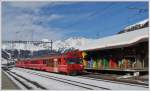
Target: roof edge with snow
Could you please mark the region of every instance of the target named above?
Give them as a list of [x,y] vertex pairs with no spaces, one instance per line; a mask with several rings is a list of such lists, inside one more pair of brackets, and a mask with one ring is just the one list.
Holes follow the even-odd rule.
[[105,49],[118,48],[128,46],[133,45],[140,42],[147,41],[148,41],[149,33],[149,27],[141,29],[140,29],[133,31],[120,34],[118,34],[111,36],[106,37],[98,39],[94,41],[92,41],[89,43],[79,48],[79,49],[83,51],[87,51],[101,49]]

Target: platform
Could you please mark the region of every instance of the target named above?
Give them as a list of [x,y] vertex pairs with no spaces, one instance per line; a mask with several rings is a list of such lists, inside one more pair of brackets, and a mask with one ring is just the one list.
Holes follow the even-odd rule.
[[8,79],[8,77],[2,70],[1,74],[2,72],[1,76],[2,74],[2,83],[1,81],[2,86],[1,84],[2,88],[0,89],[5,90],[19,90],[20,88],[16,86],[16,83],[15,85],[9,77]]
[[143,75],[148,74],[148,70],[144,69],[146,70],[143,69],[143,70],[138,69],[140,70],[135,70],[131,69],[133,70],[129,69],[98,69],[100,70],[87,68],[85,70],[89,72],[93,72],[102,73],[108,73],[113,74],[124,75],[128,73],[132,75],[136,74]]

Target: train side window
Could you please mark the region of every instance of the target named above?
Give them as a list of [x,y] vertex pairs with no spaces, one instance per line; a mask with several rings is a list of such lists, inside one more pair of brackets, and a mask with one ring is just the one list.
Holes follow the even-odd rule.
[[46,60],[47,67],[48,66],[50,66],[49,61],[50,60]]
[[58,58],[58,64],[61,64],[61,60],[62,59]]
[[51,59],[50,63],[51,61],[51,67],[54,67],[54,59]]
[[36,61],[33,61],[30,63],[35,64],[36,64]]
[[54,65],[53,59],[49,59],[48,61],[47,59],[47,65],[53,67]]
[[47,61],[46,63],[47,60],[43,60],[43,64],[47,64]]

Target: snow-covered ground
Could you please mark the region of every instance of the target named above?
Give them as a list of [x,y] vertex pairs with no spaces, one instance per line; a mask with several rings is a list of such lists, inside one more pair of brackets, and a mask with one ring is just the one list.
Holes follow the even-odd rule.
[[[52,80],[45,78],[35,75],[29,74],[24,72],[18,71],[16,71],[14,72],[30,80],[38,83],[44,87],[49,90],[59,90],[63,89],[64,90],[68,90],[72,89],[73,90],[77,90],[81,89],[82,91],[83,88],[78,87],[70,85],[63,83],[58,82],[54,80]],[[17,82],[19,81],[17,81],[7,74],[11,79],[12,81],[13,79],[13,83],[14,81],[16,85],[20,88],[25,90],[27,88],[23,87],[20,83]],[[32,87],[34,86],[31,86],[31,84],[24,80],[23,82],[31,87]],[[40,89],[35,87],[32,89]]]
[[[58,74],[45,72],[32,70],[20,68],[13,68],[11,71],[16,73],[24,77],[36,82],[40,84],[42,84],[42,86],[44,86],[48,89],[58,90],[62,89],[60,90],[68,90],[66,89],[73,90],[81,89],[79,90],[86,89],[78,86],[72,85],[73,84],[74,84],[82,86],[86,86],[93,89],[100,90],[104,88],[115,90],[148,90],[148,88],[140,85],[132,85],[126,84],[114,83],[106,81],[101,81],[90,79],[82,78],[74,76],[70,76]],[[62,82],[55,80],[54,79],[54,78],[60,80],[65,81],[63,82]],[[97,87],[90,87],[88,84],[93,85]],[[39,74],[45,76],[43,77],[42,77],[36,74]],[[67,82],[72,83],[72,84],[64,83]],[[49,79],[49,77],[52,78],[53,78],[53,79]],[[35,74],[30,74],[31,72]],[[102,87],[103,88],[98,88],[98,87]],[[87,85],[85,85],[83,84],[87,84]],[[64,79],[66,80],[63,80]]]
[[2,64],[7,64],[8,61],[6,59],[2,58],[1,61],[2,59],[1,64],[4,65]]

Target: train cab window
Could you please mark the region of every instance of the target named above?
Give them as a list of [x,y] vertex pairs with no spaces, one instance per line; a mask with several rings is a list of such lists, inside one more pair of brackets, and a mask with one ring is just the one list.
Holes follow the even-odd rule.
[[82,64],[82,59],[80,58],[69,58],[67,61],[68,64]]

